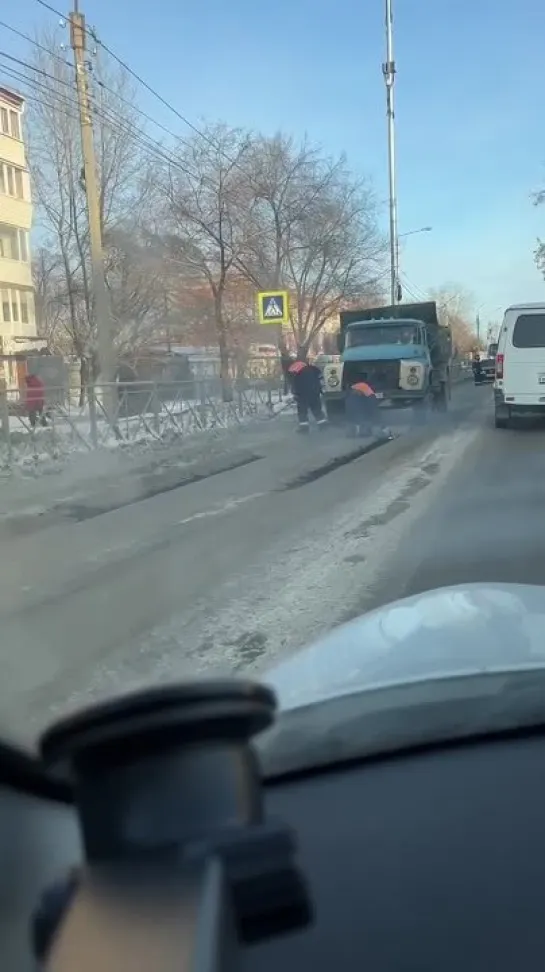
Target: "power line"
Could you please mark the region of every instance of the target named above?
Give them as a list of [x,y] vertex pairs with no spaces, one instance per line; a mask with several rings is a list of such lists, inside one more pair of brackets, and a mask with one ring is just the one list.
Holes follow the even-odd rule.
[[[71,83],[57,76],[53,75],[45,70],[22,59],[13,56],[4,51],[0,51],[0,56],[20,65],[33,73],[37,73],[54,82],[68,87],[73,90]],[[161,145],[150,138],[142,130],[136,134],[148,141],[148,149],[151,144],[155,144],[163,161],[168,161],[179,170],[194,178],[198,178],[198,175],[190,170],[187,166],[184,166],[168,153]],[[0,21],[0,26],[4,26],[13,31],[32,43],[36,43],[39,48],[54,57],[67,67],[72,68],[69,63],[43,46],[32,41],[32,39],[6,24]],[[136,106],[131,105],[129,101],[115,92],[97,78],[96,82],[115,96],[128,106],[134,108],[137,112],[153,121],[153,119]],[[36,84],[36,80],[22,74],[23,81]],[[176,135],[164,126],[159,125],[172,137],[177,138]],[[137,131],[136,126],[126,122],[136,133]]]
[[[247,177],[247,172],[237,159],[233,159],[221,146],[191,122],[148,83],[107,45],[98,38],[95,31],[84,27],[86,33],[135,80],[174,114],[198,136],[226,159],[233,168],[238,168]],[[97,111],[96,106],[92,105],[96,114],[112,127],[116,124],[118,132],[120,121],[124,131],[138,144],[157,158],[194,179],[198,179],[218,190],[220,185],[198,173],[193,172],[172,156],[169,151],[157,142],[148,137],[146,133],[120,117],[116,119],[114,111],[111,107],[107,108],[113,118]],[[10,60],[72,89],[72,85],[66,81],[10,55],[3,54]],[[142,116],[150,120],[172,137],[184,144],[182,139],[136,106],[130,106]],[[70,15],[63,14],[45,0],[36,0],[39,4],[65,22],[71,20]],[[308,184],[312,190],[310,197],[302,202],[304,209],[322,192],[325,186]],[[111,91],[105,83],[97,79],[97,83],[124,102],[131,104],[120,95]],[[68,63],[59,58],[64,65]]]
[[[112,131],[126,135],[151,157],[172,167],[194,179],[202,178],[199,174],[192,171],[172,155],[167,149],[129,121],[117,113],[110,106],[98,105],[95,99],[90,98],[90,106],[95,116]],[[71,99],[51,90],[49,86],[41,81],[0,63],[0,71],[16,81],[19,86],[21,82],[36,88],[41,98],[20,89],[27,100],[56,111],[61,111],[73,120],[77,120],[77,116],[67,111],[67,107],[76,110],[75,96]],[[217,190],[219,186],[210,179],[203,179],[212,189]],[[55,82],[67,83],[43,71],[46,77]],[[44,100],[44,95],[55,102]],[[68,88],[73,91],[72,85]],[[0,56],[5,56],[1,51]]]
[[400,275],[404,282],[405,289],[413,299],[418,302],[422,300],[428,300],[428,297],[422,289],[412,282],[404,271],[400,271]]
[[[129,135],[138,144],[154,157],[168,164],[194,179],[202,178],[199,174],[192,171],[181,163],[163,146],[120,115],[116,116],[115,110],[108,106],[101,106],[101,111],[93,100],[92,105],[94,113],[113,129]],[[62,99],[59,93],[51,91],[49,87],[36,79],[13,69],[9,69],[4,65],[0,65],[5,74],[10,70],[12,75],[15,79],[43,90],[47,96],[58,98],[59,103],[67,104],[71,107],[76,107],[75,100]],[[73,92],[73,85],[69,82],[21,59],[0,51],[0,56],[5,58],[28,69],[55,83],[69,88]],[[209,179],[204,179],[213,189],[218,189],[218,185]],[[103,111],[109,111],[113,118],[106,115]],[[44,107],[54,107],[50,104],[46,105],[44,101]],[[62,61],[69,68],[69,62]],[[130,107],[130,102],[126,102]]]
[[[48,78],[56,83],[72,88],[71,83],[53,75],[43,69],[28,63],[28,62],[0,50],[0,55],[8,60],[18,64],[33,72]],[[68,67],[70,66],[68,62],[63,62]]]
[[27,34],[12,26],[0,20],[0,26],[33,45],[38,49],[46,53],[64,64],[69,65],[69,62],[44,46]]
[[[121,58],[117,55],[103,42],[98,37],[93,31],[89,31],[95,41],[126,71],[151,94],[155,97],[167,108],[173,113],[196,134],[210,144],[216,151],[220,151],[229,162],[233,165],[238,165],[237,161],[233,159],[227,154],[205,133],[201,131],[149,84]],[[38,0],[38,2],[43,2],[43,0]]]
[[[121,134],[127,135],[150,155],[179,169],[192,177],[197,176],[181,164],[157,143],[147,137],[145,133],[139,130],[131,123],[119,117],[111,117],[107,106],[98,109],[95,101],[91,99],[91,108],[96,116],[111,129]],[[30,93],[21,89],[21,93],[27,100],[53,110],[61,112],[73,120],[78,120],[77,114],[70,113],[66,108],[77,109],[75,97],[71,99],[51,90],[47,85],[0,63],[0,72],[15,80],[19,86],[21,82],[38,90]],[[44,96],[54,101],[46,101]]]
[[62,13],[56,9],[44,0],[36,0],[36,2],[49,11],[60,18],[61,20],[66,21],[69,19],[67,15]]
[[[77,116],[69,113],[66,108],[76,108],[75,100],[71,100],[55,92],[49,90],[46,86],[35,80],[29,78],[19,72],[0,64],[0,73],[6,75],[17,83],[18,89],[25,100],[42,104],[43,106],[64,114],[73,119],[77,119]],[[37,91],[27,92],[20,87],[21,81],[28,85],[33,86]],[[53,103],[43,100],[43,94],[53,99]],[[37,98],[37,94],[42,95],[41,99]]]
[[182,139],[170,129],[159,122],[142,109],[135,105],[128,99],[124,97],[109,86],[96,76],[94,79],[98,85],[121,102],[155,125],[178,142],[187,145],[189,144]]
[[406,272],[400,270],[400,278],[403,278],[405,290],[417,301],[428,300],[429,298],[426,292],[409,278]]
[[[196,134],[210,144],[211,147],[218,151],[233,165],[238,165],[237,161],[224,152],[216,142],[204,133],[147,82],[121,58],[107,45],[100,39],[94,29],[87,27],[86,31],[93,39],[107,53],[131,76]],[[63,14],[44,0],[36,0],[40,5],[54,14],[64,21],[69,21],[70,17]],[[178,138],[175,134],[157,122],[141,110],[141,114],[162,128],[173,137]]]
[[[237,159],[232,158],[219,144],[194,124],[155,89],[108,46],[98,36],[94,28],[86,27],[85,32],[135,80],[177,117],[199,137],[205,141],[233,167],[238,169],[247,177],[247,172]],[[132,106],[134,110],[182,144],[189,145],[185,140],[157,121],[151,116],[137,106]],[[36,0],[40,5],[65,21],[70,21],[70,16],[62,13],[44,0]],[[309,199],[304,200],[304,207],[308,206],[322,191],[322,186],[308,185],[313,191]],[[130,105],[123,97],[115,92],[111,91],[116,97]],[[98,81],[106,90],[108,89],[104,82]],[[194,178],[198,177],[193,174]]]
[[[247,172],[237,159],[232,158],[219,144],[202,131],[177,109],[121,58],[107,45],[101,40],[93,28],[85,27],[86,33],[132,77],[195,133],[200,138],[206,142],[217,152],[224,157],[231,166],[240,170],[247,177]],[[180,143],[189,146],[189,143],[137,106],[133,105],[126,99],[111,89],[103,82],[97,79],[98,83],[121,101],[127,104],[143,117],[150,121]],[[35,0],[41,5],[65,21],[69,21],[70,17],[62,13],[43,0]],[[308,206],[322,191],[322,186],[308,185],[313,191],[309,199],[304,200],[304,207]],[[61,57],[60,59],[63,63],[67,63]],[[193,173],[194,178],[198,177]]]

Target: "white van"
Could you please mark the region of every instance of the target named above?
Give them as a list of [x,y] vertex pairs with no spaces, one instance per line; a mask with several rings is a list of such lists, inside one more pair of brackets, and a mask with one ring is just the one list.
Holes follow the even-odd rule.
[[507,428],[516,415],[545,415],[545,303],[512,305],[506,310],[498,340],[494,387],[496,428]]

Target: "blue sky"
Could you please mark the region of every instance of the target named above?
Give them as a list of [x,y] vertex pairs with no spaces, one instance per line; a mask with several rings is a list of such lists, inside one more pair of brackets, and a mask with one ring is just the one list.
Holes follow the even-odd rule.
[[[545,299],[545,285],[531,257],[537,235],[545,233],[545,207],[533,208],[530,193],[545,182],[545,130],[542,124],[541,68],[545,33],[545,4],[536,0],[393,0],[395,57],[397,62],[396,105],[399,225],[401,234],[429,224],[434,231],[404,240],[401,267],[410,286],[419,293],[453,280],[472,292],[484,318],[497,318],[498,308],[515,301]],[[320,142],[328,153],[346,151],[352,169],[372,176],[380,200],[387,200],[385,94],[380,65],[384,59],[384,0],[278,0],[272,5],[249,0],[156,1],[153,5],[139,0],[82,0],[82,8],[102,39],[192,121],[219,120],[272,133],[280,129]],[[24,31],[56,20],[33,0],[25,0],[4,18]],[[183,134],[183,125],[142,92],[142,105],[161,121]],[[0,29],[2,50],[20,52],[12,36]],[[65,11],[63,0],[52,0],[52,6]]]

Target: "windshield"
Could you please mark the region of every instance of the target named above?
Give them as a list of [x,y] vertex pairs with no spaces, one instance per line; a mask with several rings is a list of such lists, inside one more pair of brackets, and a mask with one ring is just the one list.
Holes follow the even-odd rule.
[[[118,1],[113,17],[102,3],[33,2],[5,7],[0,56],[0,727],[31,746],[47,723],[68,711],[137,687],[219,675],[261,679],[348,620],[433,589],[479,582],[545,584],[545,363],[535,351],[545,340],[545,229],[539,133],[529,103],[545,29],[542,4],[503,4],[492,19],[444,4],[412,4],[409,19],[395,2],[391,32],[409,64],[425,66],[425,84],[413,70],[403,74],[399,117],[383,125],[385,95],[376,66],[384,60],[388,92],[398,91],[380,3],[304,5],[300,0],[275,8],[276,38],[268,5],[176,4]],[[483,85],[483,62],[468,53],[468,35],[478,50],[505,51],[512,37],[526,56],[506,58],[492,85]],[[337,696],[354,694],[339,645],[333,646],[327,682]],[[493,366],[471,367],[473,349],[491,347],[499,337],[506,359]],[[313,670],[308,673],[304,708],[328,702]],[[468,623],[458,655],[473,655],[484,630]],[[406,618],[420,632],[417,610],[400,607],[395,624]],[[358,650],[378,667],[380,655],[367,640]],[[436,642],[444,642],[445,607],[434,627]],[[465,56],[446,59],[439,35]],[[375,684],[371,665],[355,694]],[[361,92],[365,92],[365,135],[362,139]]]
[[413,325],[352,325],[348,328],[346,338],[346,347],[382,345],[387,344],[396,345],[405,345],[418,343],[419,335],[418,329]]

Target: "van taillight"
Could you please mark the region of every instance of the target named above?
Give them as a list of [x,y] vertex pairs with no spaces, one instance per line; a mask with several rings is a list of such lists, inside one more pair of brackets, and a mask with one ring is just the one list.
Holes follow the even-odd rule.
[[495,373],[497,379],[503,379],[504,363],[504,354],[496,354],[496,369]]

